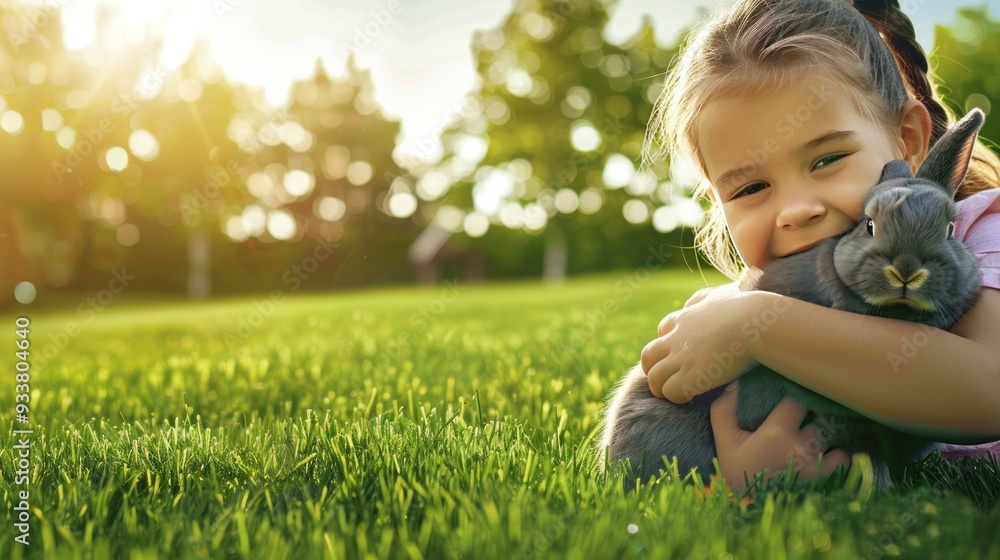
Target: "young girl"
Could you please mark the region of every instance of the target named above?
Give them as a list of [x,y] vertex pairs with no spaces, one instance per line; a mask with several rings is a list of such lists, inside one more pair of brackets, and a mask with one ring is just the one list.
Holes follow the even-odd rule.
[[[884,163],[901,158],[916,171],[932,145],[955,119],[935,98],[924,55],[915,40],[912,25],[895,0],[740,0],[704,24],[691,41],[669,78],[651,122],[650,136],[696,164],[704,176],[701,191],[712,202],[708,220],[698,233],[699,245],[716,267],[734,279],[747,266],[762,268],[774,259],[799,252],[852,227],[860,217],[863,196],[877,183]],[[958,196],[959,214],[955,232],[979,258],[984,290],[980,300],[949,333],[894,319],[860,316],[761,291],[740,292],[732,286],[698,291],[679,311],[669,314],[659,325],[659,337],[642,350],[642,365],[653,393],[677,403],[736,379],[751,361],[762,363],[797,383],[840,402],[885,425],[940,441],[981,446],[941,445],[942,454],[971,454],[1000,449],[1000,445],[982,444],[1000,438],[1000,188],[1000,160],[980,143]],[[741,487],[745,477],[769,469],[772,476],[786,468],[790,458],[805,479],[850,462],[844,450],[827,450],[815,424],[799,429],[807,411],[787,398],[754,433],[740,431],[735,418],[735,390],[726,392],[712,406],[712,423],[722,475],[732,487]],[[740,336],[751,325],[760,336]],[[760,317],[776,315],[778,320],[765,324]],[[705,384],[706,370],[715,375]]]

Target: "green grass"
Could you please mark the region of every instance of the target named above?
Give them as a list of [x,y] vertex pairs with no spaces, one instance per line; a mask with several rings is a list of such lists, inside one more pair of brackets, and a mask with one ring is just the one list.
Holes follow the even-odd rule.
[[[449,294],[443,286],[318,295],[287,294],[269,309],[265,296],[201,303],[120,295],[90,321],[74,309],[88,294],[66,301],[68,311],[36,306],[32,314],[31,441],[31,546],[14,544],[14,440],[6,427],[0,442],[0,488],[6,520],[0,527],[1,557],[12,558],[640,558],[1000,558],[995,528],[1000,525],[1000,469],[994,460],[928,461],[910,473],[909,482],[888,493],[871,493],[842,478],[802,485],[781,477],[740,497],[709,490],[679,473],[625,494],[619,469],[600,475],[594,449],[601,406],[612,384],[637,358],[662,317],[705,283],[690,272],[662,272],[647,278],[639,271],[575,279],[555,289],[533,282],[468,286]],[[15,427],[13,373],[0,382],[0,424]],[[4,370],[13,371],[14,315],[0,316]],[[71,321],[81,327],[79,334],[66,334]]]

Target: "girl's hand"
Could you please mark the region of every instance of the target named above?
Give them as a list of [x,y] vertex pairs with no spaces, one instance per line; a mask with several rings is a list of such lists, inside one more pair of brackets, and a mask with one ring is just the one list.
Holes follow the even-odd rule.
[[752,360],[748,354],[751,345],[759,340],[759,332],[753,320],[754,314],[761,306],[757,299],[762,292],[741,292],[733,284],[720,287],[700,290],[687,301],[684,308],[666,316],[657,329],[660,337],[646,345],[642,352],[641,362],[643,371],[647,374],[651,392],[656,396],[680,404],[687,402],[697,395],[733,381],[745,370]]
[[738,381],[730,385],[711,406],[710,415],[719,463],[724,480],[732,489],[742,489],[745,485],[744,472],[752,482],[754,475],[768,469],[765,479],[772,478],[785,470],[791,460],[795,470],[799,471],[801,480],[816,479],[821,471],[826,478],[839,466],[849,467],[851,462],[849,455],[842,448],[827,452],[829,444],[816,424],[811,423],[799,430],[800,425],[808,411],[789,397],[781,401],[757,430],[753,432],[742,430],[739,426],[736,414],[737,392]]

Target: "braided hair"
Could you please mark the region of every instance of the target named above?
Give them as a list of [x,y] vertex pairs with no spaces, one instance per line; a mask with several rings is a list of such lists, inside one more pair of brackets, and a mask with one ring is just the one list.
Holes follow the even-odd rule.
[[[955,121],[954,117],[940,101],[933,83],[929,76],[929,66],[927,57],[916,39],[913,24],[909,18],[900,8],[898,0],[853,0],[853,5],[880,34],[893,56],[910,92],[929,112],[932,126],[930,144],[934,144]],[[1000,182],[1000,163],[994,153],[980,143],[976,145],[968,179],[959,191],[956,198],[962,199],[976,192],[997,186]]]

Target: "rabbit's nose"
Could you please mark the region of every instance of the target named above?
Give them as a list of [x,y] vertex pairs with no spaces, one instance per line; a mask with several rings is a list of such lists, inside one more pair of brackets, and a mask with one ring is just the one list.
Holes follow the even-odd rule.
[[929,271],[925,268],[919,268],[920,264],[919,260],[909,255],[905,255],[894,259],[893,264],[884,267],[883,271],[891,287],[900,288],[906,287],[912,289],[919,289],[926,281],[929,276]]

